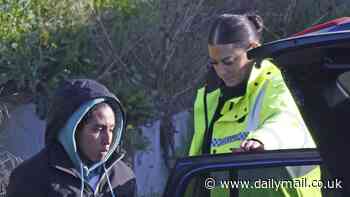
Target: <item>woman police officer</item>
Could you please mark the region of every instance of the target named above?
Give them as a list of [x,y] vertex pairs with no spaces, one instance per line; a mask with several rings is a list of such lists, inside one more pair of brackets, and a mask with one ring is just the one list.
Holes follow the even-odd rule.
[[[258,62],[247,58],[247,51],[260,45],[261,35],[263,24],[261,17],[254,15],[239,15],[223,14],[216,19],[212,26],[209,34],[208,45],[210,60],[210,71],[205,85],[198,90],[194,106],[195,130],[190,149],[190,156],[205,154],[218,154],[222,153],[301,148],[314,148],[315,144],[285,83],[280,71],[271,61],[266,59]],[[282,187],[267,189],[239,189],[239,196],[321,196],[320,188]],[[320,170],[318,166],[299,166],[297,167],[282,167],[282,171],[272,170],[280,179],[297,180],[306,179],[310,181],[320,179]],[[210,192],[206,191],[207,195],[211,192],[211,196],[228,196],[228,191],[213,190]],[[257,173],[254,178],[260,178]],[[231,177],[236,175],[229,173]]]

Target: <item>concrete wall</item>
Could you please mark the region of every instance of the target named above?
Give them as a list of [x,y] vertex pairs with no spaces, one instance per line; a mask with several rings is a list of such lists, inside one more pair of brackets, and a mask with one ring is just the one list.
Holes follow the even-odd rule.
[[43,148],[44,144],[44,135],[45,121],[40,120],[35,113],[35,108],[34,104],[26,104],[18,107],[13,111],[10,114],[9,120],[5,122],[2,128],[1,133],[5,135],[1,140],[0,146],[2,146],[2,148],[23,159],[27,159],[37,153]]
[[[134,168],[137,180],[137,184],[139,197],[154,197],[161,196],[165,187],[167,179],[169,174],[162,156],[162,152],[160,146],[159,121],[155,121],[150,127],[142,127],[142,131],[143,135],[150,141],[149,151],[140,151],[136,152],[134,160]],[[175,149],[182,149],[183,147],[187,147],[189,133],[187,123],[188,123],[189,113],[185,112],[177,114],[173,118],[176,129],[179,132],[175,134]]]

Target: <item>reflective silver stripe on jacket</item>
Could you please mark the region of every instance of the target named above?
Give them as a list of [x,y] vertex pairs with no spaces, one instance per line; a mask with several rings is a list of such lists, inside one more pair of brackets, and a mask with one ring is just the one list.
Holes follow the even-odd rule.
[[[259,128],[259,122],[261,109],[266,90],[269,80],[266,80],[263,85],[257,96],[253,106],[248,115],[247,126],[245,130],[238,134],[233,135],[223,138],[213,138],[212,143],[212,147],[216,147],[231,143],[238,140],[245,140],[249,133],[254,131]],[[293,178],[304,176],[316,167],[316,165],[309,165],[305,166],[291,166],[285,167],[290,177]],[[300,120],[297,121],[300,123],[300,128],[303,129],[304,133],[303,145],[299,148],[312,148],[308,146],[312,140],[311,136],[309,134],[305,124]],[[285,175],[280,177],[277,173],[271,173],[277,178],[286,179]],[[281,139],[277,138],[278,134],[276,134],[276,139],[281,146],[283,145]],[[240,173],[240,177],[245,177],[249,174],[251,175],[251,173],[244,173]],[[291,118],[297,118],[296,114],[294,116],[289,112],[282,112],[292,116]],[[276,170],[276,168],[271,168],[272,172]],[[276,131],[270,131],[273,132],[278,132]]]
[[243,140],[248,136],[249,132],[251,132],[258,128],[259,124],[259,116],[261,109],[262,104],[266,89],[268,82],[269,81],[265,81],[262,88],[259,92],[254,104],[248,115],[247,128],[243,131],[237,134],[236,134],[222,138],[213,138],[211,142],[211,147],[218,147],[227,144],[229,144],[235,141]]

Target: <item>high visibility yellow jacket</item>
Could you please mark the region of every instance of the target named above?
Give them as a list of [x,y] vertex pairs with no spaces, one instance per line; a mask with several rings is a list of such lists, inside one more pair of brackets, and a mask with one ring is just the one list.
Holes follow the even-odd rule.
[[[254,66],[250,74],[245,94],[243,96],[232,98],[225,102],[220,113],[221,117],[213,124],[213,131],[210,149],[210,154],[230,153],[234,149],[239,148],[241,143],[245,139],[256,139],[263,143],[265,150],[292,149],[297,148],[316,148],[315,144],[286,85],[278,68],[269,60],[263,60],[259,69]],[[206,129],[214,116],[221,92],[220,88],[210,91],[204,89],[207,87],[203,87],[198,90],[195,102],[194,109],[195,130],[190,149],[189,156],[202,155],[202,148]],[[265,175],[270,174],[270,178],[282,180],[302,180],[306,179],[308,184],[320,179],[321,174],[318,166],[297,166],[293,167],[285,167],[269,169],[263,169]],[[270,196],[286,196],[290,197],[299,196],[322,196],[320,188],[312,187],[299,187],[295,185],[292,187],[287,186],[282,188],[258,189],[239,189],[240,196],[257,196],[261,197]],[[239,180],[254,173],[254,179],[267,178],[253,170],[241,170],[239,173]],[[222,193],[214,195],[212,190],[212,196],[227,196]],[[205,110],[204,101],[206,96],[207,109]],[[271,173],[267,173],[270,169]]]

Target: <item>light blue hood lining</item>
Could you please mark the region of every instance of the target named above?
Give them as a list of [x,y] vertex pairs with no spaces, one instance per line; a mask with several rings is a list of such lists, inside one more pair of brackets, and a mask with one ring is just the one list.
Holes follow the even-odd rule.
[[[89,101],[85,103],[76,111],[72,115],[69,119],[64,127],[60,131],[58,135],[58,141],[61,143],[69,157],[73,163],[75,167],[80,173],[82,179],[86,176],[92,171],[103,164],[107,161],[118,146],[120,142],[124,126],[124,118],[121,107],[117,101],[111,99],[101,98],[96,98],[96,99]],[[76,130],[78,125],[83,118],[89,111],[94,105],[107,101],[115,112],[116,121],[116,125],[113,136],[112,144],[108,152],[104,158],[93,165],[89,168],[83,163],[79,155],[75,138]]]

